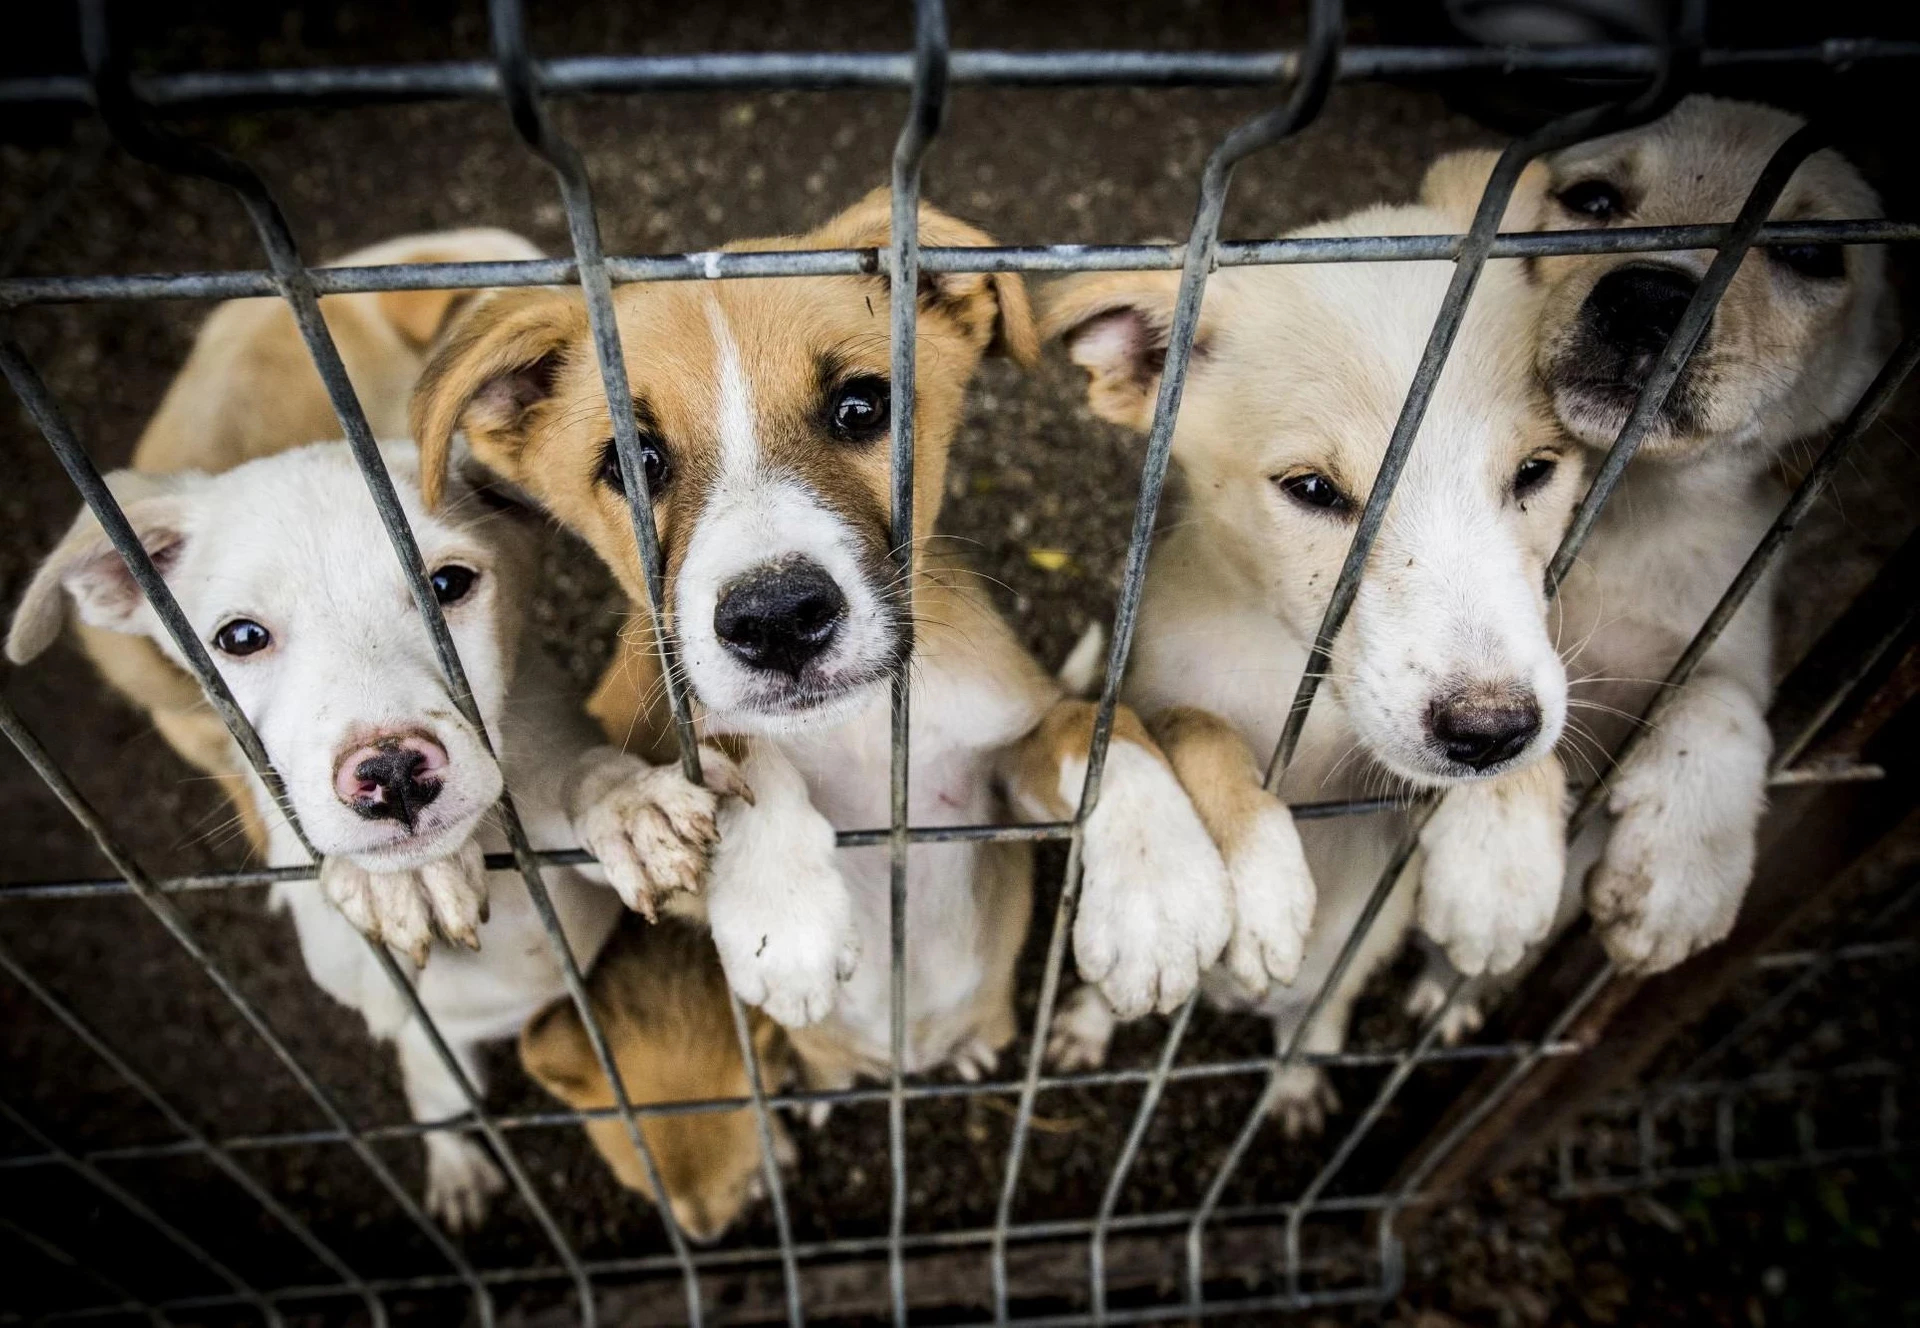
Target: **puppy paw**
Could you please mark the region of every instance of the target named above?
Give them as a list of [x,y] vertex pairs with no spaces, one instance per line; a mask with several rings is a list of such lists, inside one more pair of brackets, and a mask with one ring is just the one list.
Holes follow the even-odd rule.
[[1458,1045],[1484,1026],[1484,1016],[1471,984],[1456,997],[1451,1006],[1447,1006],[1448,985],[1435,975],[1423,973],[1410,988],[1403,1006],[1405,1014],[1422,1025],[1444,1009],[1439,1035],[1442,1044],[1450,1047]]
[[1116,1023],[1113,1011],[1096,987],[1083,985],[1070,994],[1056,1009],[1050,1028],[1045,1057],[1046,1064],[1061,1072],[1097,1070],[1104,1065]]
[[1224,859],[1233,897],[1234,923],[1223,961],[1234,980],[1253,995],[1264,994],[1273,982],[1289,986],[1298,975],[1313,917],[1316,899],[1315,887],[1291,813],[1280,800],[1260,792],[1260,802]]
[[[1196,988],[1201,972],[1218,960],[1232,932],[1234,914],[1231,888],[1225,864],[1172,771],[1152,754],[1132,743],[1115,742],[1110,752],[1102,795],[1086,826],[1082,891],[1073,934],[1077,969],[1084,980],[1100,988],[1120,1019],[1175,1010]],[[1062,780],[1064,801],[1076,801],[1080,777],[1072,771]]]
[[718,837],[717,816],[720,798],[734,795],[751,803],[751,792],[733,761],[715,747],[701,748],[705,788],[687,781],[677,766],[653,766],[608,746],[585,753],[576,769],[568,795],[568,810],[580,843],[600,862],[609,882],[627,906],[653,921],[659,904],[674,893],[696,891],[705,875]]
[[1450,790],[1420,834],[1425,858],[1420,890],[1419,927],[1440,946],[1458,972],[1469,976],[1501,974],[1518,966],[1530,948],[1546,940],[1558,909],[1565,867],[1564,800],[1557,764],[1550,762],[1552,788],[1543,788],[1537,772]]
[[417,968],[425,964],[435,935],[474,950],[481,948],[477,930],[488,917],[488,895],[483,854],[477,842],[471,839],[452,855],[407,872],[372,872],[345,858],[329,857],[321,864],[320,883],[327,897],[353,926],[374,940],[407,954]]
[[425,1207],[445,1227],[455,1232],[475,1228],[483,1221],[491,1199],[505,1188],[505,1179],[480,1143],[459,1134],[437,1133],[427,1137],[427,1176]]
[[1650,974],[1668,969],[1727,936],[1734,924],[1752,871],[1753,842],[1750,830],[1708,835],[1675,823],[1665,811],[1664,799],[1621,799],[1616,795],[1615,822],[1603,857],[1588,874],[1585,898],[1599,937],[1614,963],[1630,973]]
[[1294,1065],[1276,1071],[1269,1083],[1265,1105],[1268,1114],[1278,1122],[1285,1137],[1291,1141],[1323,1133],[1328,1116],[1339,1110],[1340,1101],[1324,1071],[1316,1066]]
[[998,1065],[999,1052],[984,1039],[976,1037],[964,1043],[953,1052],[951,1063],[958,1077],[964,1082],[973,1083],[979,1082],[991,1075]]

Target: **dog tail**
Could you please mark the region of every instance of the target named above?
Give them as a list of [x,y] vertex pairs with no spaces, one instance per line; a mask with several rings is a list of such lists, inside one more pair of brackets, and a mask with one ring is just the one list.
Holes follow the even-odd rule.
[[1078,698],[1090,697],[1102,683],[1107,643],[1105,624],[1096,618],[1086,627],[1056,674],[1056,678],[1069,695]]

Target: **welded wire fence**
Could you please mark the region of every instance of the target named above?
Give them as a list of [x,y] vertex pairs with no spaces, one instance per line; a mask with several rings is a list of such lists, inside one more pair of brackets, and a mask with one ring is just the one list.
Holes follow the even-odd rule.
[[[577,284],[583,292],[646,583],[662,603],[662,560],[612,303],[615,284],[861,273],[891,278],[893,543],[902,573],[913,570],[914,307],[919,273],[1178,269],[1180,287],[1144,461],[1081,801],[1072,820],[1038,825],[914,826],[907,819],[909,672],[894,680],[891,823],[839,832],[841,846],[887,846],[891,857],[893,1068],[884,1084],[827,1092],[767,1092],[738,999],[734,1027],[752,1073],[748,1099],[633,1105],[543,884],[542,867],[588,861],[583,851],[535,851],[506,793],[498,811],[511,849],[486,865],[519,873],[543,921],[616,1106],[507,1116],[489,1110],[386,948],[367,945],[461,1089],[469,1114],[450,1122],[357,1123],[214,956],[174,900],[185,894],[314,878],[318,863],[160,878],[146,872],[37,734],[2,700],[0,727],[109,859],[110,878],[0,884],[11,927],[43,900],[133,895],[158,919],[322,1113],[324,1129],[214,1137],[129,1061],[119,1032],[96,1030],[0,942],[0,967],[167,1122],[173,1135],[141,1144],[81,1150],[1,1097],[0,1113],[33,1147],[0,1161],[0,1174],[60,1167],[204,1273],[209,1292],[153,1299],[124,1284],[112,1259],[85,1256],[10,1218],[6,1236],[94,1282],[101,1298],[57,1309],[49,1318],[143,1315],[157,1322],[246,1309],[273,1324],[292,1311],[353,1305],[384,1324],[397,1297],[462,1292],[483,1324],[525,1285],[570,1285],[581,1323],[595,1323],[607,1286],[648,1277],[679,1279],[688,1323],[715,1312],[714,1284],[736,1269],[777,1269],[780,1312],[793,1324],[823,1311],[807,1295],[812,1266],[884,1261],[886,1316],[904,1323],[915,1306],[915,1261],[957,1249],[985,1256],[976,1308],[999,1322],[1125,1322],[1383,1301],[1400,1287],[1399,1218],[1433,1197],[1427,1181],[1507,1094],[1545,1061],[1580,1053],[1567,1033],[1616,974],[1600,966],[1541,1035],[1447,1046],[1440,1035],[1459,986],[1400,1050],[1314,1054],[1293,1039],[1270,1055],[1194,1062],[1179,1057],[1196,1001],[1178,1010],[1149,1066],[1055,1075],[1042,1064],[1077,898],[1083,833],[1098,798],[1205,286],[1219,267],[1290,263],[1448,261],[1454,274],[1370,493],[1266,776],[1272,788],[1284,773],[1479,275],[1490,258],[1711,249],[1717,253],[1580,506],[1548,573],[1553,593],[1685,367],[1740,262],[1756,244],[1913,242],[1920,223],[1879,219],[1770,223],[1767,218],[1795,169],[1824,142],[1812,127],[1781,146],[1737,216],[1723,223],[1567,233],[1501,234],[1497,227],[1524,166],[1544,153],[1661,116],[1710,68],[1841,69],[1920,58],[1920,45],[1857,39],[1768,51],[1705,49],[1698,5],[1683,5],[1673,33],[1658,46],[1512,50],[1348,46],[1339,0],[1315,0],[1299,50],[1248,54],[952,51],[941,0],[916,0],[911,53],[534,58],[517,0],[491,0],[492,63],[135,76],[100,0],[82,0],[87,75],[0,80],[0,106],[90,105],[135,158],[227,187],[253,224],[264,260],[257,271],[0,278],[0,306],[278,295],[290,306],[429,630],[450,698],[477,734],[486,731],[397,496],[318,306],[320,296],[352,292]],[[892,158],[892,237],[884,249],[621,257],[605,254],[586,165],[545,113],[552,97],[690,89],[820,89],[901,88],[911,103]],[[243,108],[340,106],[439,98],[495,99],[556,180],[574,253],[545,261],[309,269],[262,180],[240,159],[170,130],[164,115]],[[922,164],[938,141],[950,87],[956,86],[1273,86],[1280,104],[1231,132],[1206,162],[1191,228],[1181,244],[922,248],[916,231]],[[1504,151],[1465,235],[1222,241],[1219,227],[1236,166],[1312,125],[1336,82],[1474,71],[1612,75],[1629,95],[1555,120]],[[959,840],[1062,841],[1068,852],[1018,1079],[939,1082],[903,1072],[907,864],[913,844]],[[696,1249],[662,1202],[663,1247],[614,1260],[584,1258],[562,1221],[564,1198],[537,1184],[518,1152],[527,1133],[616,1118],[662,1194],[641,1117],[739,1109],[756,1112],[776,1242]],[[1127,1185],[1168,1087],[1202,1079],[1262,1080],[1293,1065],[1372,1067],[1384,1073],[1300,1190],[1234,1206],[1225,1199],[1266,1121],[1263,1102],[1220,1130],[1228,1146],[1187,1208],[1123,1213]],[[824,1105],[884,1105],[890,1216],[883,1234],[799,1240],[773,1145],[774,1115]],[[482,1135],[552,1250],[543,1265],[480,1268],[427,1217],[377,1147],[443,1129]],[[434,1252],[438,1262],[400,1279],[361,1272],[256,1176],[250,1158],[312,1144],[345,1145]],[[254,770],[293,818],[266,753],[21,343],[0,325],[0,369],[113,543]],[[166,1207],[115,1179],[116,1164],[175,1155],[207,1160],[310,1252],[332,1281],[266,1285],[183,1232]],[[909,1204],[908,1113],[935,1099],[996,1100],[1013,1114],[991,1225],[917,1230]],[[1023,1182],[1041,1095],[1103,1090],[1135,1106],[1097,1207],[1080,1219],[1020,1221]],[[1415,1148],[1394,1183],[1354,1196],[1335,1184],[1417,1069],[1478,1062],[1503,1068],[1489,1089]],[[1920,342],[1905,342],[1811,471],[1667,681],[1684,682],[1916,361]],[[1434,804],[1412,806],[1406,837],[1311,1007],[1317,1011],[1354,960]],[[1175,1291],[1133,1290],[1110,1304],[1115,1248],[1173,1250]],[[1033,1247],[1083,1251],[1077,1293],[1037,1295],[1019,1253]],[[1372,1251],[1344,1261],[1309,1249],[1308,1221],[1356,1220]],[[664,671],[686,775],[702,775],[688,701],[671,666]],[[1873,777],[1874,771],[1795,768],[1812,730],[1782,745],[1777,781]],[[1407,805],[1374,799],[1295,806],[1297,818],[1365,815]]]

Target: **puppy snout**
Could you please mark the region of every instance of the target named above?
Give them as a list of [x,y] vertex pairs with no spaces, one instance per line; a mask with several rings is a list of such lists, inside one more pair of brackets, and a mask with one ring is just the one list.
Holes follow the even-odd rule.
[[820,565],[808,559],[798,558],[767,565],[743,574],[725,587],[716,605],[713,625],[717,636],[729,652],[748,665],[797,677],[807,664],[829,649],[846,620],[848,603],[839,585]]
[[1596,283],[1583,305],[1582,316],[1593,339],[1618,357],[1621,375],[1636,382],[1644,379],[1671,338],[1698,284],[1691,274],[1668,265],[1629,264],[1611,270]]
[[421,733],[386,734],[348,752],[336,766],[335,792],[357,815],[368,820],[398,820],[411,832],[421,812],[439,796],[450,759],[442,746]]
[[1520,754],[1542,730],[1542,715],[1536,698],[1530,693],[1503,689],[1497,692],[1465,691],[1435,700],[1429,707],[1426,724],[1433,741],[1450,761],[1483,772]]

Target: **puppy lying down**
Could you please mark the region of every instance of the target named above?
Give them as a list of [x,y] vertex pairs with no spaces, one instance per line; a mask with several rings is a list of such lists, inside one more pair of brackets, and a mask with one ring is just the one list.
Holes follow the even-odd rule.
[[[448,499],[430,513],[418,498],[416,449],[408,442],[382,448],[499,760],[449,701],[434,653],[348,447],[337,443],[297,448],[214,475],[117,473],[110,479],[127,516],[283,777],[293,813],[324,861],[321,880],[276,884],[272,902],[292,915],[308,971],[327,993],[362,1014],[373,1037],[394,1042],[413,1118],[426,1123],[462,1114],[466,1099],[357,929],[356,922],[423,966],[414,986],[471,1083],[481,1085],[478,1045],[516,1036],[527,1018],[564,992],[562,964],[516,871],[485,873],[481,853],[507,847],[489,814],[509,779],[533,845],[558,850],[576,842],[565,804],[570,782],[591,769],[598,737],[574,693],[522,636],[541,527],[523,511],[501,507],[456,466]],[[57,636],[68,599],[90,628],[142,637],[180,668],[179,652],[95,521],[86,513],[35,575],[11,624],[9,653],[30,658]],[[698,880],[714,838],[715,797],[669,770],[643,770],[611,793],[648,806],[663,834],[648,869],[683,886]],[[502,1179],[483,1147],[465,1132],[426,1134],[428,1207],[451,1226],[475,1223]],[[621,901],[586,868],[550,868],[543,876],[576,961],[589,964],[622,913]],[[293,828],[249,769],[249,795],[265,810],[270,865],[308,862]]]

